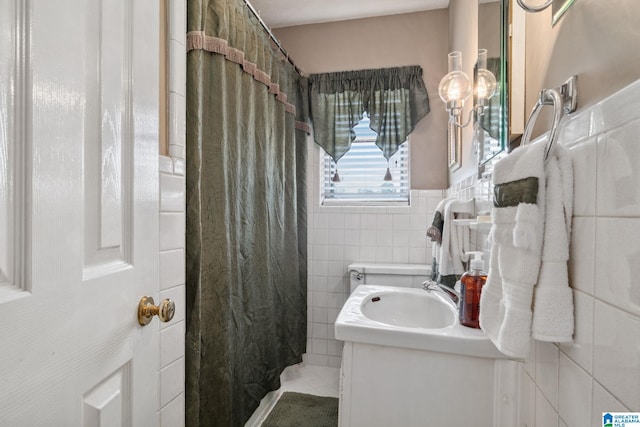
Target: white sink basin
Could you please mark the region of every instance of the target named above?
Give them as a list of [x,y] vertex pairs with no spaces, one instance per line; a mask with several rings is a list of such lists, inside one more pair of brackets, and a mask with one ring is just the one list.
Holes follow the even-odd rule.
[[443,301],[438,292],[411,292],[384,291],[372,293],[363,299],[361,307],[362,314],[369,319],[390,325],[413,328],[424,328],[437,329],[450,326],[455,323],[457,314],[453,305]]
[[420,289],[384,286],[360,285],[349,297],[338,316],[335,325],[335,335],[338,340],[457,354],[475,357],[498,358],[509,358],[501,353],[481,330],[465,327],[459,323],[457,311],[447,297],[436,291],[428,292]]

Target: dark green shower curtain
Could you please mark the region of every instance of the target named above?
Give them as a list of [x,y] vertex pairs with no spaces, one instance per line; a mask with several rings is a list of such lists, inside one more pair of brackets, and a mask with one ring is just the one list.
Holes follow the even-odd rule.
[[186,420],[188,426],[243,426],[266,393],[279,387],[279,375],[286,366],[300,362],[306,343],[306,132],[305,96],[306,82],[270,43],[268,37],[241,0],[193,0],[188,2],[187,69],[187,179],[186,291],[187,295],[186,366]]

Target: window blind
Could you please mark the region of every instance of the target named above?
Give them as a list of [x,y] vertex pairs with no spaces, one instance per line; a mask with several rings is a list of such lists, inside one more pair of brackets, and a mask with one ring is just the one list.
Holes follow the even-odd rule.
[[[408,203],[410,186],[409,165],[409,143],[405,141],[387,163],[380,148],[375,144],[376,134],[369,127],[369,120],[365,115],[355,128],[356,138],[348,152],[336,164],[329,155],[324,154],[323,171],[323,204],[345,204],[349,203],[363,205],[369,204]],[[388,166],[393,180],[389,181],[384,180]],[[341,182],[332,181],[337,169]]]

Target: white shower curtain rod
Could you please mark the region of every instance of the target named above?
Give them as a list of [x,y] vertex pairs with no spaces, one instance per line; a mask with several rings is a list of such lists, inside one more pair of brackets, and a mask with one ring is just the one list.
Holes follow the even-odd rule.
[[289,62],[300,75],[303,75],[303,73],[300,69],[289,56],[288,52],[283,48],[280,42],[272,32],[265,22],[263,21],[258,12],[248,0],[243,0],[246,5],[255,17],[256,17],[263,28],[266,31],[270,38],[276,45]]

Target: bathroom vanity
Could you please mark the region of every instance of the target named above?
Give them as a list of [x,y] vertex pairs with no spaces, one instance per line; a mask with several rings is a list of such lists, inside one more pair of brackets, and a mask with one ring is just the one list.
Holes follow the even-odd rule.
[[[500,427],[518,425],[518,388],[522,377],[523,361],[512,360],[501,354],[481,331],[460,325],[455,314],[455,309],[445,297],[436,292],[428,293],[424,290],[381,286],[360,286],[352,293],[336,320],[336,338],[345,341],[341,368],[339,423],[340,427],[437,426],[451,426]],[[424,315],[424,311],[437,305],[440,319]],[[397,304],[413,308],[397,316]]]

